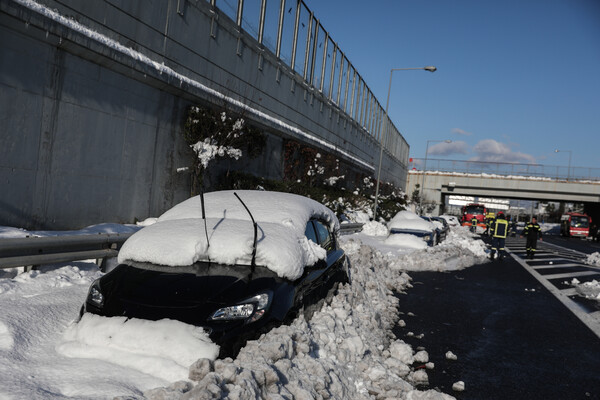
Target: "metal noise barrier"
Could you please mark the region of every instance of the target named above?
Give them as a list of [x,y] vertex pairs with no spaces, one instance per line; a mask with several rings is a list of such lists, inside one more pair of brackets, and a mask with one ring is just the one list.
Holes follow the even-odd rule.
[[18,238],[0,239],[0,268],[26,267],[26,270],[38,265],[89,259],[102,259],[116,257],[121,246],[133,233],[125,233],[115,234],[101,233],[92,235],[80,235]]

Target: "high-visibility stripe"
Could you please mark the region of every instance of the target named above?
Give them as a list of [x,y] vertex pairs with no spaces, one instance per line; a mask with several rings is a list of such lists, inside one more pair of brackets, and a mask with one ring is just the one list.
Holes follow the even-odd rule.
[[506,238],[508,229],[508,221],[504,220],[497,220],[495,221],[494,232],[494,237],[502,238]]

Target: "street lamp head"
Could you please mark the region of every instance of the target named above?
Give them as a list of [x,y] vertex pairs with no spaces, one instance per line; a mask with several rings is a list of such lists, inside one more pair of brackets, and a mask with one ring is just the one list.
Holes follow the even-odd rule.
[[448,140],[443,141],[446,143],[452,143],[452,140],[446,139]]
[[556,149],[555,148],[555,153],[557,153],[561,150]]
[[438,69],[434,66],[427,66],[423,68],[424,70],[432,72],[434,72]]

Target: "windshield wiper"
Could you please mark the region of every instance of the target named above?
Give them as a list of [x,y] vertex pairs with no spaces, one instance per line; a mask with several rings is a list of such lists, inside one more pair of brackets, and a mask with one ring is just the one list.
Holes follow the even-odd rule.
[[252,214],[246,205],[235,191],[234,194],[238,199],[244,207],[248,213],[251,219],[253,224],[254,234],[253,247],[251,263],[251,271],[253,272],[255,268],[256,264],[255,263],[256,254],[257,240],[257,224],[254,219]]

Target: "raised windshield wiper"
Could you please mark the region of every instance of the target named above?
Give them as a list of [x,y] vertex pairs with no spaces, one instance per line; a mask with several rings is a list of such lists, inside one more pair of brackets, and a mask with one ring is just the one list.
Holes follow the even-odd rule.
[[209,268],[211,263],[210,258],[208,255],[208,250],[210,246],[209,238],[207,230],[207,224],[205,212],[204,197],[204,193],[202,189],[201,190],[200,195],[201,205],[202,219],[204,220],[205,236],[206,234],[207,244],[206,252],[208,259],[208,264]]
[[253,272],[255,268],[256,247],[257,245],[257,224],[254,219],[253,216],[248,208],[236,192],[234,192],[234,194],[238,199],[244,207],[250,216],[251,219],[253,224],[254,232],[253,249],[252,253],[251,268]]

